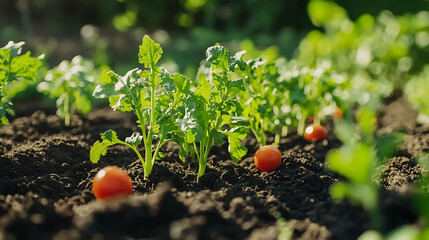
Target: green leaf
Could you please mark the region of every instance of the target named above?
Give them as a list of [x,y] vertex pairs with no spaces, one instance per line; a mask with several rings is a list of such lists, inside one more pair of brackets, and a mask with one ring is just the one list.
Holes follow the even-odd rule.
[[161,57],[163,51],[159,44],[155,43],[148,35],[145,35],[142,40],[142,44],[139,47],[139,55],[138,53],[139,59],[139,63],[144,64],[145,68],[151,68],[155,66]]
[[389,134],[386,134],[379,137],[376,144],[377,158],[381,161],[382,161],[387,158],[393,157],[393,156],[396,152],[398,150],[398,146],[404,141],[404,134],[400,133],[393,133]]
[[75,104],[76,106],[76,110],[81,113],[84,114],[89,113],[92,108],[92,100],[89,93],[84,92],[82,89],[80,89],[74,93]]
[[8,44],[0,49],[0,91],[2,91],[1,87],[5,86],[9,83],[13,81],[20,80],[25,80],[32,81],[36,80],[38,68],[43,64],[39,58],[30,57],[30,51],[23,55],[21,55],[22,49],[24,42],[15,43],[11,41]]
[[368,145],[361,142],[354,145],[343,145],[340,149],[334,150],[329,152],[327,156],[328,167],[332,170],[346,177],[351,181],[355,183],[365,184],[370,182],[371,165],[373,161],[374,156],[373,155],[372,148]]
[[248,131],[247,127],[237,127],[224,132],[225,135],[228,136],[228,141],[229,143],[228,150],[230,153],[232,160],[236,163],[238,163],[241,159],[247,152],[247,148],[246,148],[241,144],[240,140],[244,139],[248,135]]
[[101,156],[105,156],[107,152],[106,148],[115,144],[126,144],[122,141],[117,138],[116,132],[112,130],[109,130],[102,134],[101,133],[102,142],[98,141],[96,141],[90,150],[90,158],[91,162],[96,163],[98,162]]
[[213,47],[209,47],[206,51],[206,61],[210,62],[216,65],[220,60],[224,59],[228,59],[230,55],[230,53],[225,47],[221,46],[211,46]]
[[6,116],[6,114],[14,115],[11,99],[6,96],[1,96],[0,94],[0,126],[4,126],[8,124],[9,122]]
[[197,106],[198,106],[197,99],[193,98],[193,102],[192,100],[186,103],[184,107],[184,115],[182,119],[175,120],[180,130],[185,133],[187,138],[187,142],[191,143],[196,141],[200,141],[203,136],[206,132],[204,126],[206,126],[205,122],[204,113],[200,111],[198,111]]
[[210,101],[211,91],[212,87],[210,83],[207,81],[205,76],[201,73],[198,75],[199,81],[199,87],[195,90],[195,94],[203,97],[206,101],[208,104]]
[[115,89],[115,85],[113,84],[104,84],[102,85],[97,85],[94,90],[92,95],[96,98],[100,98],[103,99],[108,98],[117,94],[116,90]]
[[175,91],[176,89],[175,83],[174,79],[169,76],[171,75],[165,74],[161,79],[161,85],[164,90],[165,90],[168,95]]
[[214,143],[216,146],[220,146],[226,142],[223,140],[222,133],[218,132],[217,130],[213,129],[212,132],[213,137],[214,141]]
[[242,56],[247,52],[245,51],[239,51],[241,52],[237,52],[233,57],[229,58],[229,69],[230,71],[234,71],[236,65],[237,66],[243,71],[247,68],[247,63],[242,60]]
[[119,95],[110,97],[109,99],[110,107],[114,108],[112,109],[115,110],[119,110],[124,112],[128,112],[132,110],[132,106],[130,101],[125,94],[121,94]]
[[245,90],[244,85],[243,79],[242,78],[234,80],[229,83],[228,88],[236,88],[238,90],[243,91]]
[[358,123],[360,128],[363,133],[368,135],[372,135],[375,130],[376,126],[374,122],[374,119],[376,119],[376,115],[375,110],[372,109],[368,107],[364,107],[360,108],[358,113],[357,116]]
[[174,74],[173,77],[174,83],[176,87],[177,91],[177,92],[181,92],[185,93],[189,92],[190,86],[189,79],[186,77],[180,74]]
[[228,141],[229,143],[228,150],[232,159],[234,163],[238,163],[247,152],[247,148],[242,145],[239,138],[232,136],[228,136]]
[[351,202],[357,204],[361,204],[367,209],[374,209],[377,205],[377,187],[373,184],[360,184],[344,182],[336,182],[331,185],[330,190],[332,197],[335,201],[339,201],[347,197]]
[[187,130],[186,135],[186,143],[192,143],[196,142],[196,135],[194,132],[193,134],[191,130]]
[[235,116],[231,118],[230,123],[231,127],[232,127],[247,126],[245,127],[249,126],[249,120],[244,117],[240,116]]

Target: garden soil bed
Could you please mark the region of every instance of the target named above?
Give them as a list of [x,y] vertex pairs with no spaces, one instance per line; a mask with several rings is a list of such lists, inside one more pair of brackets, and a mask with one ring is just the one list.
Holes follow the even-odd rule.
[[[325,153],[341,144],[332,132],[332,123],[327,125],[329,133],[326,140],[313,143],[305,141],[293,131],[285,138],[281,139],[282,166],[272,173],[263,173],[254,166],[252,157],[259,146],[254,138],[250,137],[243,141],[249,149],[248,153],[238,165],[231,162],[226,147],[212,149],[205,175],[196,183],[197,163],[184,163],[179,160],[177,147],[172,143],[164,146],[165,159],[157,162],[148,180],[143,180],[143,167],[131,149],[121,146],[110,147],[107,154],[97,165],[89,162],[89,149],[105,130],[114,129],[122,139],[136,131],[135,119],[130,115],[105,108],[97,108],[84,117],[73,117],[71,127],[65,127],[52,108],[39,101],[16,103],[17,115],[8,126],[0,128],[0,239],[277,239],[276,214],[280,214],[288,223],[289,228],[294,230],[294,239],[355,239],[366,230],[370,228],[368,218],[364,210],[347,202],[336,203],[329,196],[329,186],[342,178],[326,169]],[[387,103],[380,112],[378,133],[401,130],[407,133],[407,138],[400,150],[381,171],[385,177],[379,182],[381,191],[380,208],[385,220],[386,231],[403,224],[416,222],[416,217],[411,208],[409,192],[411,185],[419,176],[421,169],[415,161],[415,156],[420,152],[429,150],[429,127],[416,125],[416,115],[401,97]],[[133,180],[134,192],[133,196],[113,201],[97,201],[91,191],[92,179],[97,171],[106,165],[115,165],[123,168]]]

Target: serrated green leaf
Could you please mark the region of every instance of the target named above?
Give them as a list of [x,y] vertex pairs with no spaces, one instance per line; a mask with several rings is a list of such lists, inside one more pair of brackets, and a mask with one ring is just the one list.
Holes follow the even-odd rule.
[[230,53],[225,47],[221,46],[211,46],[213,47],[209,47],[206,51],[206,61],[210,62],[215,63],[221,59],[223,58],[226,59],[230,56]]
[[40,59],[36,58],[30,56],[30,51],[23,55],[21,55],[22,49],[24,42],[15,43],[11,41],[8,44],[0,49],[0,86],[4,86],[8,83],[17,80],[24,80],[34,81],[36,78],[38,70],[42,64]]
[[114,109],[112,110],[119,110],[124,112],[128,112],[132,110],[132,106],[130,101],[126,96],[125,94],[121,94],[119,95],[113,96],[109,98],[110,107]]
[[115,144],[124,144],[124,142],[118,139],[115,131],[111,130],[109,130],[102,134],[101,135],[102,141],[96,141],[93,145],[90,150],[90,158],[91,162],[96,163],[98,162],[101,156],[105,156],[107,152],[106,148]]
[[154,42],[148,35],[145,35],[142,40],[142,44],[139,47],[139,55],[138,53],[139,59],[139,63],[144,64],[145,68],[150,68],[154,66],[155,66],[161,57],[163,51],[159,44]]

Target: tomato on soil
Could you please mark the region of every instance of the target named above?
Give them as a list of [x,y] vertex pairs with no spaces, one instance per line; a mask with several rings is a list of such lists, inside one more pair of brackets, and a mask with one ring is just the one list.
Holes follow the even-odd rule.
[[308,115],[307,122],[310,123],[314,122],[314,116],[310,115],[309,117]]
[[326,136],[326,129],[322,126],[319,124],[312,124],[308,126],[305,131],[304,136],[305,139],[310,141],[323,140]]
[[342,119],[343,117],[343,112],[340,108],[336,107],[335,111],[334,111],[332,116],[337,119]]
[[273,171],[279,167],[281,163],[281,159],[282,159],[280,151],[275,147],[270,145],[265,145],[267,146],[263,146],[257,150],[254,156],[254,162],[257,168],[265,172],[269,172]]
[[94,178],[93,183],[93,193],[97,199],[105,199],[115,197],[122,195],[129,195],[133,192],[131,180],[127,173],[120,168],[115,166],[108,166],[98,171]]

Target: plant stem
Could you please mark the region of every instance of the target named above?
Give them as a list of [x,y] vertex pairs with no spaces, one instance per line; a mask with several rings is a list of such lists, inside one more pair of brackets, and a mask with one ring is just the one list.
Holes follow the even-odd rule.
[[[155,65],[152,61],[151,68],[151,74],[152,72],[151,81],[151,100],[150,119],[150,123],[148,127],[148,131],[147,138],[145,145],[145,167],[144,165],[145,170],[144,179],[147,179],[151,172],[153,167],[154,161],[156,157],[157,151],[152,156],[153,129],[155,126],[155,88],[156,76]],[[158,150],[159,152],[159,147]]]
[[157,155],[161,147],[165,142],[163,141],[159,141],[156,148],[155,149],[152,160],[152,164],[153,166],[156,160]]
[[303,115],[301,119],[300,119],[298,123],[298,127],[297,131],[298,135],[302,136],[304,134],[305,126],[305,122],[306,120]]
[[68,126],[70,125],[70,95],[67,87],[66,86],[65,90],[64,107],[64,114],[65,125]]
[[193,144],[195,152],[196,156],[197,154],[197,159],[200,159],[200,156],[198,152],[198,149],[195,142]]

